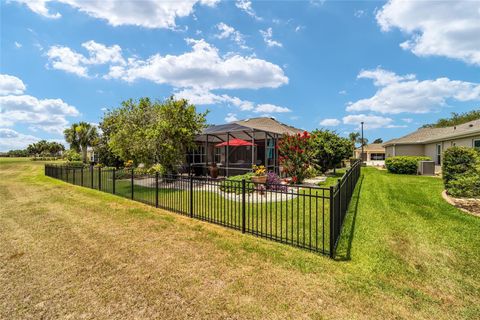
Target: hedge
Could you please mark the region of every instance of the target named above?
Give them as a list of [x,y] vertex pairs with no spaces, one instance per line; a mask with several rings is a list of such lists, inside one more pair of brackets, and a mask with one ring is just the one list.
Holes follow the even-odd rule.
[[467,147],[459,147],[455,146],[448,149],[444,152],[442,168],[443,179],[447,193],[455,197],[480,197],[480,153],[476,149]]
[[432,158],[421,156],[396,156],[394,157],[390,157],[385,160],[385,165],[388,171],[392,173],[399,174],[417,174],[418,166],[418,161],[430,161]]

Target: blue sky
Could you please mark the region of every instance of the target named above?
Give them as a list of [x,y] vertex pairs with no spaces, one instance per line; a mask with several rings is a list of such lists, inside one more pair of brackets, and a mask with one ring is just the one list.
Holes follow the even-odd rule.
[[366,123],[365,136],[370,139],[381,138],[385,140],[403,135],[452,112],[464,112],[480,107],[480,2],[405,2],[393,0],[388,2],[286,1],[219,1],[213,0],[164,2],[142,0],[104,1],[54,0],[28,1],[7,1],[1,0],[0,109],[0,151],[23,147],[41,138],[61,141],[63,128],[74,122],[83,121],[98,123],[105,108],[116,108],[124,99],[146,97],[162,100],[172,94],[190,99],[201,110],[209,109],[208,122],[216,123],[267,115],[303,129],[328,128],[344,135],[357,130],[360,120]]

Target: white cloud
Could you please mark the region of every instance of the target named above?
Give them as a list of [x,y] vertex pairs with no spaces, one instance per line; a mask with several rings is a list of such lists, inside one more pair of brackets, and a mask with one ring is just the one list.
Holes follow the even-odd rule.
[[175,92],[175,97],[180,98],[187,99],[190,103],[200,105],[206,105],[225,104],[237,107],[241,111],[252,111],[255,113],[263,113],[267,114],[276,113],[281,113],[292,112],[289,108],[278,106],[271,104],[256,104],[250,101],[224,94],[219,95],[200,88],[190,88]]
[[376,20],[384,32],[396,28],[411,36],[409,40],[402,43],[401,47],[406,50],[410,50],[417,56],[443,56],[461,60],[471,64],[480,65],[480,1],[413,1],[391,0],[376,13]]
[[254,111],[256,113],[268,113],[266,114],[273,113],[282,113],[291,112],[290,108],[278,106],[271,104],[258,104]]
[[26,87],[22,80],[14,76],[9,75],[5,74],[0,74],[0,95],[18,94],[22,94],[26,89]]
[[357,115],[348,115],[342,118],[343,123],[349,125],[356,125],[356,129],[360,129],[361,125],[361,122],[364,122],[364,129],[388,128],[400,127],[392,124],[394,119],[386,117],[371,115],[359,114]]
[[61,13],[57,13],[53,14],[49,12],[49,10],[46,5],[51,0],[16,0],[17,2],[25,4],[29,9],[37,14],[41,15],[45,17],[53,19],[57,19],[61,17]]
[[265,43],[270,47],[280,47],[284,46],[279,42],[272,39],[273,34],[272,29],[271,27],[266,30],[260,30],[260,32],[262,36]]
[[324,119],[318,123],[322,126],[338,126],[341,122],[340,120],[333,118],[326,118],[328,119]]
[[364,10],[358,9],[360,10],[356,10],[354,13],[354,16],[358,18],[360,18],[364,16],[365,16],[366,12]]
[[202,105],[225,104],[229,104],[238,107],[242,111],[248,111],[254,109],[254,103],[249,101],[243,100],[237,97],[233,97],[226,94],[218,95],[213,93],[209,91],[198,88],[192,89],[183,89],[185,90],[175,92],[175,97],[180,98],[187,99],[190,103],[195,104]]
[[126,63],[122,56],[121,46],[115,45],[109,47],[103,44],[91,40],[81,44],[88,51],[88,57],[85,56],[67,47],[61,46],[51,46],[46,54],[49,59],[50,66],[55,69],[62,70],[83,77],[88,77],[88,65],[115,64],[125,65]]
[[295,29],[295,32],[300,32],[300,31],[305,29],[305,26],[298,25]]
[[192,45],[192,51],[177,55],[164,55],[156,54],[145,60],[139,60],[135,58],[128,59],[128,65],[124,67],[117,67],[110,72],[108,78],[118,78],[130,82],[140,79],[149,80],[161,84],[169,84],[178,88],[192,87],[190,88],[200,87],[204,89],[238,89],[242,88],[255,89],[268,87],[275,88],[288,83],[288,79],[280,67],[267,61],[253,57],[244,57],[237,54],[223,57],[219,55],[218,49],[203,40],[186,39],[188,44]]
[[85,63],[90,64],[102,64],[109,63],[116,64],[114,63],[122,64],[126,64],[122,56],[122,51],[119,45],[115,45],[108,47],[103,44],[91,40],[86,42],[82,43],[82,47],[83,47],[89,52],[90,58],[85,60]]
[[240,119],[238,119],[236,114],[232,113],[228,113],[226,117],[224,118],[225,122],[229,123],[232,122],[238,121]]
[[228,38],[235,42],[238,45],[243,49],[247,49],[250,48],[246,46],[243,34],[236,30],[232,27],[222,22],[216,26],[220,33],[216,35],[217,38],[222,39]]
[[59,12],[52,14],[47,7],[47,2],[59,2],[70,6],[92,17],[106,20],[109,24],[114,26],[127,25],[139,26],[149,28],[172,28],[176,27],[176,18],[190,16],[194,11],[194,6],[198,4],[209,6],[213,6],[220,0],[208,0],[170,1],[142,0],[141,2],[134,0],[91,0],[87,1],[83,0],[16,0],[27,5],[30,10],[45,17],[52,18],[60,18],[61,14]]
[[28,95],[9,95],[0,97],[0,104],[1,108],[0,117],[0,126],[5,127],[9,127],[19,123],[28,124],[30,129],[35,130],[39,129],[53,133],[61,134],[68,123],[67,117],[74,117],[79,115],[78,110],[74,107],[69,105],[60,99],[41,99]]
[[67,117],[79,116],[78,110],[59,99],[38,99],[32,96],[24,94],[26,87],[22,80],[13,76],[4,74],[0,74],[0,127],[11,127],[18,123],[28,124],[32,130],[41,129],[48,132],[61,133],[68,123]]
[[412,123],[413,121],[413,119],[411,118],[402,118],[401,120],[407,123]]
[[5,128],[0,128],[0,151],[3,152],[16,149],[22,149],[26,148],[30,144],[36,142],[41,139],[31,135],[27,135],[23,134],[11,129]]
[[46,53],[49,59],[50,65],[55,69],[62,70],[66,72],[75,74],[82,77],[87,77],[88,69],[84,65],[86,60],[84,56],[74,51],[67,47],[57,46],[51,46],[47,53]]
[[370,70],[362,70],[357,77],[358,78],[370,79],[374,80],[374,84],[377,86],[383,86],[398,82],[404,80],[411,80],[415,78],[415,75],[411,74],[404,76],[400,76],[390,71],[382,69],[378,66],[376,69]]
[[21,48],[22,46],[22,44],[16,41],[15,40],[14,44],[16,48]]
[[310,0],[309,2],[312,6],[316,7],[320,7],[324,5],[322,4],[324,4],[326,0]]
[[347,93],[347,91],[345,90],[341,90],[337,93],[341,95],[346,95]]
[[360,72],[358,78],[366,78],[373,79],[375,84],[378,88],[376,93],[372,97],[354,102],[350,102],[347,107],[347,111],[373,111],[385,114],[397,114],[405,112],[410,113],[426,113],[432,111],[438,110],[447,105],[449,100],[464,101],[476,101],[480,100],[480,84],[456,80],[451,80],[447,78],[440,78],[433,80],[417,80],[414,75],[399,76],[392,72],[378,68],[374,70],[368,70]]
[[237,8],[241,9],[243,11],[249,15],[257,20],[262,20],[262,18],[256,15],[256,14],[252,7],[252,2],[248,0],[237,0],[235,4]]

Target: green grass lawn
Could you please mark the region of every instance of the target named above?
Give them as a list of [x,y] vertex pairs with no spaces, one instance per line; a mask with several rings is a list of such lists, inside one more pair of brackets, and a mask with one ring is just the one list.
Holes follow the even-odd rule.
[[[325,188],[300,188],[292,187],[287,190],[263,193],[255,192],[247,192],[246,198],[245,213],[246,232],[328,254],[330,229],[329,218],[329,190],[325,189],[329,184],[335,184],[338,177],[343,176],[344,170],[339,170],[335,178],[331,177],[321,186]],[[194,179],[192,217],[224,225],[238,230],[242,229],[242,204],[240,195],[234,200],[230,200],[234,193],[219,193],[215,186],[215,181],[200,179]],[[158,196],[159,207],[186,215],[190,215],[190,201],[189,180],[186,176],[163,185],[160,180]],[[154,176],[136,176],[133,186],[133,199],[148,204],[155,206],[156,201]],[[62,180],[81,185],[91,188],[98,188],[98,171],[83,170],[83,179],[81,169],[62,173]],[[132,199],[132,184],[128,176],[121,174],[122,179],[115,180],[115,194],[127,198]],[[113,171],[102,171],[101,188],[104,192],[113,193]],[[241,191],[241,183],[235,183],[233,189]],[[143,180],[148,183],[148,187],[137,184]],[[282,199],[287,193],[292,199]],[[250,191],[255,188],[252,183]],[[266,198],[267,193],[270,198]]]
[[347,319],[478,319],[480,315],[480,248],[479,243],[480,219],[462,213],[441,199],[442,183],[438,178],[394,175],[371,168],[365,168],[351,204],[335,261],[319,255],[151,207],[119,197],[62,182],[43,175],[43,162],[0,158],[0,318],[165,318],[174,319],[197,318],[219,318],[276,319],[280,318]]

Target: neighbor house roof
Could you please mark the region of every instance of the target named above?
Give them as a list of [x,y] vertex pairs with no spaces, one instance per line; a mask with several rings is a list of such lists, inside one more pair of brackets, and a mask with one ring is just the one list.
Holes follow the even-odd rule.
[[474,120],[460,125],[442,128],[421,128],[414,132],[397,139],[390,140],[383,144],[384,147],[397,144],[423,144],[463,137],[472,135],[476,134],[480,134],[480,119],[478,120]]
[[[385,149],[381,143],[371,143],[373,144],[369,144],[365,146],[364,147],[364,152],[385,152]],[[357,148],[356,147],[356,151],[361,151],[361,147]]]

